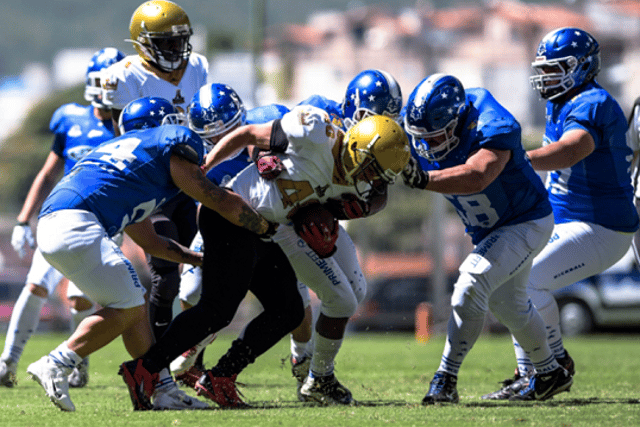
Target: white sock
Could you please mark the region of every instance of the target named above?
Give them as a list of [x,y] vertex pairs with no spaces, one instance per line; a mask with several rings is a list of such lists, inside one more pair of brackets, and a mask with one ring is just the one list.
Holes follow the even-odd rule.
[[90,308],[91,309],[79,311],[71,307],[70,310],[72,317],[70,321],[70,327],[73,332],[82,320],[88,316],[96,312],[95,305]]
[[168,369],[169,368],[163,368],[159,373],[158,381],[155,388],[157,392],[162,392],[167,391],[172,388],[177,386],[174,381]]
[[546,335],[543,321],[538,312],[534,311],[528,323],[522,329],[515,331],[511,331],[513,335],[518,363],[518,368],[520,375],[532,373],[532,366],[535,367],[535,372],[540,373],[550,372],[558,368],[559,366],[554,355],[550,349],[546,344]]
[[308,347],[309,341],[305,342],[295,341],[291,335],[290,340],[290,348],[293,358],[298,360],[308,354]]
[[82,360],[82,358],[76,352],[71,350],[68,346],[66,340],[55,349],[50,353],[49,352],[49,357],[54,360],[54,362],[67,368],[71,370],[77,366]]
[[557,359],[565,356],[565,351],[562,340],[560,325],[559,310],[555,299],[548,290],[532,289],[528,288],[528,292],[530,293],[531,299],[539,313],[546,327],[547,339],[549,346]]
[[484,318],[471,319],[465,319],[464,323],[455,311],[453,311],[448,322],[448,327],[447,338],[438,371],[446,372],[457,377],[462,362],[477,340],[482,330],[484,323]]
[[334,365],[334,361],[340,349],[343,339],[335,340],[329,339],[324,337],[319,334],[316,334],[315,339],[313,355],[310,366],[310,370],[314,376],[325,376],[333,373]]
[[41,311],[47,299],[35,295],[28,290],[27,287],[23,287],[21,293],[14,306],[7,332],[4,349],[1,358],[7,360],[18,362],[24,349],[25,345],[37,328],[40,318]]

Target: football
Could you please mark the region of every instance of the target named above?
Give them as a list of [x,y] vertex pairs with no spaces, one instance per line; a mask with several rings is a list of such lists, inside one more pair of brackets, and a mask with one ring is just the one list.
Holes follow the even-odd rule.
[[338,221],[330,211],[324,206],[320,202],[307,205],[297,210],[292,218],[294,229],[297,235],[300,236],[315,253],[322,258],[328,257],[334,254],[336,250],[335,244],[338,236]]
[[333,230],[335,227],[336,219],[332,213],[322,204],[318,202],[316,202],[302,207],[297,210],[293,216],[293,222],[295,230],[299,235],[302,225],[310,226],[312,223],[319,227],[325,225],[329,230]]

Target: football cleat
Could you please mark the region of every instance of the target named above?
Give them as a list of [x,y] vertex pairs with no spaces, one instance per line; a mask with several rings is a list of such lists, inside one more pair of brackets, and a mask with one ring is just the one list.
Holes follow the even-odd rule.
[[188,395],[177,387],[175,383],[172,382],[170,386],[155,390],[153,397],[153,410],[193,410],[210,409],[209,405],[193,397]]
[[429,391],[423,399],[421,404],[428,405],[438,403],[459,403],[459,396],[456,388],[457,382],[457,377],[448,373],[437,371],[435,374],[430,384]]
[[569,374],[572,378],[575,374],[575,365],[574,361],[566,350],[565,351],[565,356],[562,358],[557,358],[557,362],[568,371]]
[[527,388],[524,389],[509,398],[510,401],[544,401],[563,391],[569,391],[573,381],[572,377],[567,370],[562,367],[559,367],[552,372],[544,374],[535,374],[532,378]]
[[325,376],[315,377],[310,374],[306,379],[302,386],[299,394],[308,402],[316,402],[325,405],[348,405],[355,404],[350,391],[338,381],[334,374]]
[[216,377],[210,369],[196,382],[195,388],[198,396],[202,395],[218,404],[219,406],[227,408],[246,408],[250,406],[244,402],[239,395],[236,383],[237,374],[230,377]]
[[69,376],[68,380],[69,382],[69,386],[75,388],[80,388],[86,386],[89,380],[89,359],[90,358],[86,357],[75,367]]
[[13,362],[9,360],[0,360],[0,385],[10,388],[14,387],[17,383],[16,370],[17,372],[17,363]]
[[176,382],[191,388],[195,388],[197,382],[205,373],[206,369],[202,366],[195,365],[180,374],[176,375]]
[[311,359],[312,358],[306,355],[298,359],[297,359],[292,356],[290,357],[290,361],[292,366],[291,371],[297,382],[297,396],[299,401],[303,402],[307,401],[307,398],[301,394],[301,389],[309,373]]
[[155,390],[155,386],[159,378],[158,373],[151,374],[142,364],[142,359],[136,359],[121,364],[118,374],[122,376],[124,381],[128,388],[131,400],[135,410],[148,410],[153,409],[151,398]]
[[483,395],[481,398],[485,400],[508,400],[512,396],[518,393],[522,390],[528,387],[530,381],[531,375],[520,376],[518,373],[514,378],[507,379],[502,382],[503,387],[496,391],[488,394]]
[[198,344],[186,351],[176,358],[170,365],[170,370],[176,377],[188,371],[195,363],[196,359],[206,346],[213,342],[216,338],[216,334],[210,334]]
[[75,407],[69,396],[69,386],[68,379],[71,369],[56,363],[47,355],[27,367],[27,373],[29,373],[35,381],[39,383],[44,389],[51,402],[62,410],[70,412],[75,411]]

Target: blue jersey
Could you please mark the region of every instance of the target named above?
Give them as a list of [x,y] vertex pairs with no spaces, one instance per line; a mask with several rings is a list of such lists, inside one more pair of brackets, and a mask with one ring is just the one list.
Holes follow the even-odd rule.
[[549,172],[546,183],[552,205],[556,223],[579,221],[594,223],[613,230],[625,232],[637,231],[639,223],[638,216],[633,204],[633,190],[630,178],[633,153],[626,143],[627,122],[624,113],[613,97],[596,82],[592,81],[576,96],[562,104],[547,102],[546,111],[546,126],[543,145],[557,142],[565,132],[576,129],[585,130],[591,135],[595,143],[595,149],[592,153],[572,167]]
[[[223,186],[239,172],[253,162],[246,149],[236,156],[221,163],[208,171],[207,178],[219,186]],[[282,118],[289,110],[286,106],[278,104],[270,104],[270,105],[254,108],[248,111],[246,117],[246,124],[260,124],[267,123],[273,120]]]
[[344,130],[345,128],[344,123],[344,119],[341,104],[337,102],[320,95],[313,95],[297,104],[298,105],[311,105],[321,109],[328,113],[333,124]]
[[144,220],[159,206],[176,195],[181,191],[173,182],[170,171],[170,159],[173,149],[178,145],[186,145],[192,148],[198,156],[198,165],[203,162],[204,150],[202,140],[196,133],[185,127],[176,125],[166,125],[155,128],[132,131],[103,144],[87,154],[58,184],[44,202],[40,217],[52,212],[63,209],[80,209],[93,212],[111,237],[121,231],[128,225]]
[[544,185],[526,157],[521,141],[521,128],[516,119],[504,108],[499,104],[487,90],[480,88],[465,89],[467,101],[469,105],[467,114],[461,117],[457,130],[460,142],[442,161],[433,163],[419,156],[412,145],[412,154],[419,162],[423,170],[439,170],[464,164],[471,154],[482,148],[511,151],[511,156],[503,170],[494,181],[481,192],[469,195],[444,195],[452,204],[465,225],[467,234],[471,236],[473,244],[476,244],[491,232],[500,227],[537,219],[550,215],[552,211]]
[[102,121],[94,116],[94,106],[85,106],[73,103],[60,106],[53,114],[49,127],[54,136],[54,141],[51,150],[65,160],[64,174],[68,173],[77,161],[98,145],[114,137],[114,131],[111,119]]

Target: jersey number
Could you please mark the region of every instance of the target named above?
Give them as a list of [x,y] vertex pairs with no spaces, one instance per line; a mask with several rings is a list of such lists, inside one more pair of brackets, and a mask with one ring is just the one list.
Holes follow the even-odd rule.
[[136,148],[141,142],[141,140],[137,138],[127,138],[103,145],[95,151],[99,153],[108,153],[100,157],[100,160],[106,161],[116,167],[117,169],[122,170],[126,168],[136,157],[134,153],[133,153]]
[[277,184],[282,196],[283,207],[287,208],[291,207],[315,193],[311,185],[308,181],[297,181],[281,179],[277,179]]
[[446,197],[451,200],[456,207],[461,217],[467,226],[475,227],[490,228],[494,226],[499,221],[499,216],[496,210],[491,207],[491,202],[485,194],[475,194],[468,196],[453,196],[447,195]]

